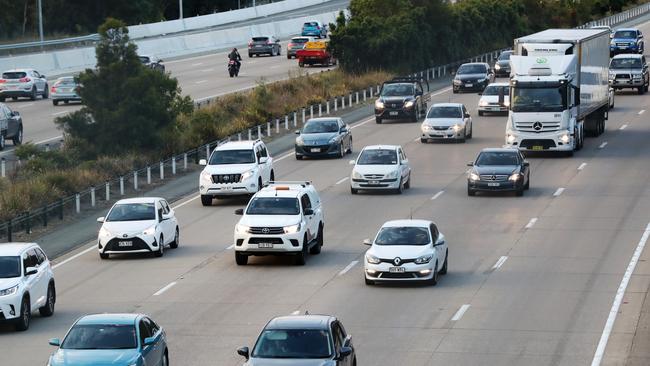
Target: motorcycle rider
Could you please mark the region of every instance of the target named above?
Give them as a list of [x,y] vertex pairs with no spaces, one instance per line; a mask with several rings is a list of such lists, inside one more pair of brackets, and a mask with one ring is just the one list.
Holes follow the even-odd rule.
[[231,52],[228,55],[228,59],[236,62],[237,70],[239,70],[241,66],[241,61],[242,59],[240,55],[237,50],[237,48],[233,48]]

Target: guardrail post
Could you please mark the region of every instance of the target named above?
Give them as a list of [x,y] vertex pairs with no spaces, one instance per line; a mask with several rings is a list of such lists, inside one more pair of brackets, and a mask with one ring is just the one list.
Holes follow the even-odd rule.
[[139,175],[137,170],[134,170],[133,173],[133,180],[134,190],[137,191],[138,189],[138,175]]
[[293,123],[294,127],[297,127],[297,113],[295,110],[293,113]]
[[120,195],[123,196],[125,194],[124,189],[124,178],[125,177],[121,176],[119,178],[120,191]]
[[172,175],[176,175],[176,157],[174,156],[172,156]]
[[48,226],[48,222],[47,205],[42,208],[42,216],[43,226],[46,227]]
[[302,108],[302,123],[304,126],[306,119],[306,109],[304,108]]
[[51,144],[47,143],[45,145],[45,152],[49,152],[50,150],[50,145]]
[[359,104],[359,92],[357,91],[355,92],[356,100],[356,104]]
[[348,104],[351,108],[353,101],[353,96],[351,92],[349,95],[349,102]]
[[342,110],[345,109],[345,99],[346,99],[344,95],[341,98],[341,108]]
[[[186,170],[187,170],[188,164],[188,160],[187,153],[184,153],[183,158],[183,169]],[[241,133],[240,135],[240,141],[241,139]]]
[[280,129],[279,124],[279,118],[276,118],[276,125],[275,123],[276,134],[279,134]]
[[363,101],[365,102],[367,99],[367,92],[364,88],[363,93]]
[[4,178],[5,176],[6,178],[6,159],[3,157],[0,161],[0,176]]
[[376,88],[376,94],[379,94],[380,92],[380,85],[377,85]]
[[257,139],[262,139],[262,134],[261,125],[258,125],[257,128]]
[[[310,106],[310,119],[313,119],[314,115],[314,108],[313,104],[311,105]],[[303,122],[304,124],[304,121]]]
[[338,97],[335,97],[334,100],[334,111],[336,112],[338,109]]
[[91,207],[95,207],[96,202],[95,197],[95,188],[93,185],[90,189],[91,199]]
[[326,102],[326,114],[329,115],[330,113],[330,102],[329,98]]
[[80,194],[78,193],[76,194],[75,195],[75,203],[76,213],[79,214],[80,212]]
[[248,140],[252,140],[252,133],[251,129],[248,129]]
[[151,168],[148,164],[147,169],[147,184],[150,185],[151,183]]
[[285,127],[285,130],[288,130],[289,128],[289,116],[287,115],[285,115],[284,123]]
[[209,159],[210,153],[210,144],[206,144],[205,149],[206,155],[206,159]]
[[110,183],[108,180],[105,184],[105,201],[109,201],[110,199]]
[[271,135],[271,123],[269,120],[267,123],[267,136],[270,137]]
[[318,108],[318,116],[321,117],[322,115],[322,103],[323,102],[319,103]]
[[241,132],[239,133],[238,134],[238,141],[241,141],[242,140],[242,136]]
[[13,241],[12,234],[13,219],[10,219],[7,225],[7,240],[8,242],[12,242]]
[[162,161],[160,161],[159,166],[159,176],[160,180],[164,180],[164,162]]

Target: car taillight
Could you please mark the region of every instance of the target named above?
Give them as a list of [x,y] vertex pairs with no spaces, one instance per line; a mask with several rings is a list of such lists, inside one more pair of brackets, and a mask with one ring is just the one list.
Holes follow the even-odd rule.
[[248,45],[249,48],[252,47],[253,43],[251,42],[249,42]]
[[56,92],[56,87],[52,86],[54,87],[51,87],[51,92]]
[[0,79],[0,83],[5,83],[8,81],[5,79]]
[[26,77],[22,78],[21,79],[20,77],[19,82],[25,83],[26,82],[30,82],[31,80],[30,78]]
[[292,43],[290,43],[286,46],[289,48],[294,46],[294,44]]

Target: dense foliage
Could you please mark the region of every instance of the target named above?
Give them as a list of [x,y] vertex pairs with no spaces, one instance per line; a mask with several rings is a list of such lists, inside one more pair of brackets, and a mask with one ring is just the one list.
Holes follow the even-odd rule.
[[475,55],[485,51],[509,46],[517,36],[551,27],[572,27],[606,15],[611,12],[619,12],[623,7],[637,2],[633,0],[584,0],[580,1],[560,0],[541,1],[537,0],[463,0],[452,3],[445,0],[351,0],[349,19],[341,14],[333,28],[331,46],[335,54],[347,70],[358,72],[374,69],[414,70]]

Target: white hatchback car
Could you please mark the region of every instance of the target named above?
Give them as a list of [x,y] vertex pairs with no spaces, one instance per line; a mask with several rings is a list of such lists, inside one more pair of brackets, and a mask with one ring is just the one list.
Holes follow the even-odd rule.
[[480,92],[481,97],[478,104],[478,115],[482,116],[486,113],[507,113],[509,109],[509,83],[492,83],[487,86],[481,94]]
[[179,244],[179,226],[174,212],[165,199],[156,197],[144,197],[121,200],[115,203],[106,216],[97,219],[102,225],[98,234],[98,249],[101,259],[108,259],[110,254],[135,253],[154,253],[157,258],[163,256],[165,246],[168,245],[172,248],[177,248]]
[[6,98],[11,98],[15,101],[19,97],[29,97],[32,101],[36,99],[38,95],[41,95],[43,99],[47,99],[49,95],[49,89],[46,77],[35,70],[31,69],[16,69],[3,72],[0,81],[0,102],[4,102]]
[[22,331],[27,330],[30,324],[32,312],[39,311],[41,316],[48,317],[53,314],[56,300],[56,293],[54,275],[49,260],[41,248],[36,243],[2,243],[0,247],[0,322],[13,322],[16,329]]
[[439,232],[435,223],[425,220],[396,220],[386,222],[381,228],[373,241],[366,239],[363,243],[372,247],[365,253],[364,268],[364,276],[366,285],[372,285],[377,282],[400,281],[406,280],[417,281],[427,281],[433,285],[437,284],[439,274],[443,275],[447,273],[448,263],[448,248],[443,234]]
[[410,188],[411,180],[411,168],[401,146],[393,145],[372,145],[364,148],[361,152],[356,160],[351,160],[349,164],[354,165],[350,178],[352,194],[357,194],[359,190],[392,190],[398,193],[402,193],[404,189]]
[[447,139],[463,142],[467,139],[472,139],[473,126],[471,117],[465,106],[460,103],[437,103],[432,106],[427,113],[427,115],[421,126],[421,142],[425,143],[429,141],[438,139],[442,140]]

